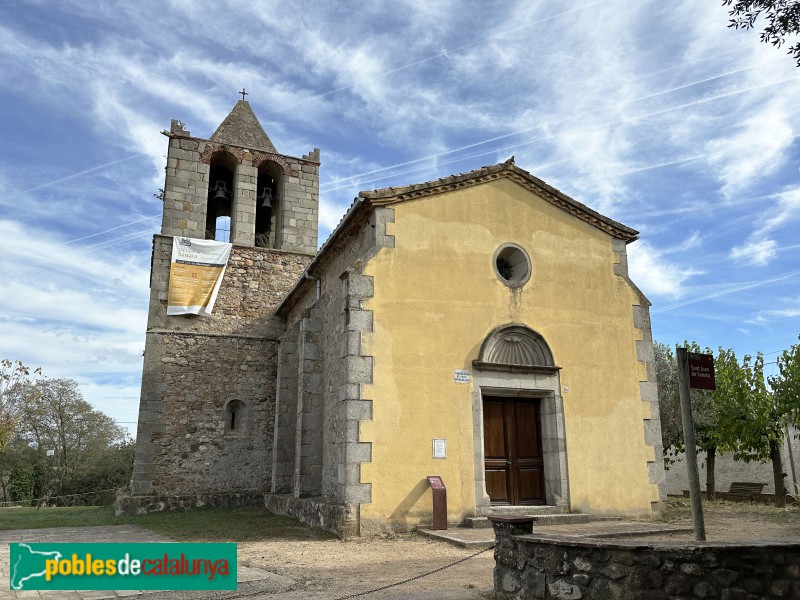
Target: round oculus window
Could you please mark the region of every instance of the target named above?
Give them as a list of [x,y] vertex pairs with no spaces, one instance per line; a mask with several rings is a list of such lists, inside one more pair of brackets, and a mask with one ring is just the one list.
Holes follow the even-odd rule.
[[531,267],[530,260],[524,249],[515,244],[504,244],[494,253],[494,266],[495,272],[499,279],[508,286],[521,286],[529,280],[531,273]]

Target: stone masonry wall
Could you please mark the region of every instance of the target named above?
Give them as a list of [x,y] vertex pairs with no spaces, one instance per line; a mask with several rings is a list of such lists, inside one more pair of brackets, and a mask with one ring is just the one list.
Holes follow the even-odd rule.
[[151,299],[148,320],[148,329],[225,334],[239,334],[277,339],[283,332],[284,324],[282,319],[273,316],[273,312],[280,302],[294,285],[312,258],[308,255],[255,247],[234,246],[232,251],[212,314],[206,317],[188,316],[166,316],[166,309],[173,238],[155,234],[151,278]]
[[[156,234],[154,241],[150,309],[132,490],[134,494],[180,494],[221,492],[270,491],[277,355],[277,338],[285,327],[283,320],[273,315],[274,309],[292,286],[310,260],[310,256],[252,247],[234,246],[212,316],[166,316],[166,306],[172,238]],[[225,432],[225,407],[232,399],[244,403],[244,414],[237,418],[240,428],[237,432]]]
[[300,327],[299,322],[290,326],[280,340],[279,349],[279,364],[277,372],[278,389],[276,398],[272,466],[272,494],[287,494],[292,492],[294,481],[296,446],[297,406],[297,389],[299,361],[297,340],[299,335]]
[[316,149],[301,158],[293,157],[219,143],[191,136],[178,121],[173,120],[171,130],[165,133],[170,138],[167,159],[162,226],[161,233],[203,239],[205,235],[206,214],[211,156],[216,152],[221,151],[233,156],[237,164],[234,180],[232,211],[232,243],[254,246],[258,167],[265,162],[275,163],[283,171],[282,184],[278,199],[281,222],[277,247],[287,251],[314,254],[317,249],[320,150]]
[[323,426],[324,398],[322,394],[322,369],[323,363],[320,350],[322,324],[318,310],[310,309],[300,323],[298,339],[298,364],[297,387],[302,393],[298,393],[297,402],[296,433],[294,483],[293,488],[295,497],[319,496],[321,492],[321,482],[323,459]]
[[[269,376],[276,368],[276,343],[264,340],[175,333],[150,333],[148,337],[148,353],[146,359],[133,485],[134,494],[184,494],[221,492],[268,491],[270,482],[271,440],[274,421],[274,378]],[[226,420],[226,405],[234,399],[244,404],[237,414],[235,430],[229,432]]]
[[661,600],[681,598],[720,598],[728,600],[752,600],[764,598],[800,598],[800,543],[763,543],[743,545],[720,542],[682,544],[678,542],[655,542],[651,543],[530,535],[532,523],[492,518],[498,542],[495,552],[494,589],[516,600],[540,599]]
[[300,159],[290,159],[291,174],[285,177],[283,187],[283,196],[281,208],[282,236],[280,248],[288,251],[315,252],[317,248],[319,188],[319,164],[320,156],[319,149],[315,149],[311,154]]
[[[362,308],[363,299],[372,295],[372,279],[361,274],[362,266],[380,247],[393,247],[393,237],[386,235],[385,224],[393,220],[392,209],[379,208],[351,221],[351,226],[334,240],[329,240],[323,260],[311,269],[310,277],[319,277],[320,294],[317,299],[316,281],[308,281],[303,289],[296,293],[291,305],[285,309],[288,324],[297,323],[312,306],[321,323],[319,350],[321,362],[323,406],[322,421],[323,431],[322,450],[321,495],[354,505],[370,501],[370,489],[360,481],[360,463],[371,460],[371,445],[359,441],[359,421],[372,419],[372,400],[361,398],[360,383],[372,380],[372,357],[363,357],[361,351],[362,336],[372,331],[372,313]],[[344,527],[345,535],[358,534]],[[357,520],[357,509],[350,513]]]

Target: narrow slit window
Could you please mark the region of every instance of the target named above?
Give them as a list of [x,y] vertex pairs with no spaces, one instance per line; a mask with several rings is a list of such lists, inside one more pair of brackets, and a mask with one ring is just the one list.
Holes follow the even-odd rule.
[[225,419],[224,421],[226,433],[239,433],[244,431],[246,422],[245,415],[246,409],[245,404],[238,400],[233,400],[228,402],[225,408]]

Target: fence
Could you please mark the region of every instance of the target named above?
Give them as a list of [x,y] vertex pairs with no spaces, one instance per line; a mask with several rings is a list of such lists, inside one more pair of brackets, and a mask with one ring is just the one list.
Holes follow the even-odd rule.
[[110,489],[99,490],[75,494],[52,496],[47,496],[40,498],[33,498],[14,501],[8,501],[0,502],[0,508],[17,507],[22,507],[26,506],[33,507],[44,506],[53,507],[76,506],[103,506],[113,504],[117,493],[117,488],[108,488]]

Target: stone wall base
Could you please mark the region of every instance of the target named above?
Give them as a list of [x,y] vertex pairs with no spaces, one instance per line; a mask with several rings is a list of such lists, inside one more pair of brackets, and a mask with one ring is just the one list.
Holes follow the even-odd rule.
[[274,513],[288,516],[297,519],[301,522],[333,533],[342,538],[354,537],[359,535],[353,509],[348,505],[336,503],[324,497],[306,498],[296,498],[292,495],[270,494],[264,494],[264,506]]
[[233,508],[241,506],[264,506],[276,514],[290,517],[308,525],[329,531],[343,538],[358,536],[358,528],[353,509],[345,504],[338,504],[326,498],[296,498],[290,495],[276,494],[266,494],[262,492],[244,492],[221,494],[189,494],[185,496],[132,496],[128,490],[120,490],[114,505],[114,514],[119,517],[171,510],[191,510],[197,508]]
[[353,510],[350,506],[336,503],[324,497],[310,498],[296,498],[291,495],[272,494],[260,492],[223,493],[215,494],[196,494],[176,496],[157,495],[141,496],[133,496],[126,490],[120,490],[115,501],[115,516],[139,515],[154,512],[189,510],[200,508],[230,508],[250,506],[264,506],[273,513],[292,517],[303,523],[331,532],[342,538],[358,536],[357,522]]
[[179,495],[171,496],[161,495],[133,496],[127,491],[119,491],[115,503],[115,516],[126,516],[144,514],[154,512],[188,510],[200,508],[230,508],[248,506],[263,506],[265,495],[261,492],[253,492]]

